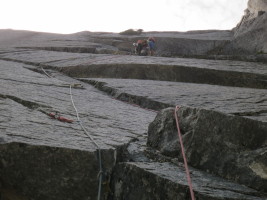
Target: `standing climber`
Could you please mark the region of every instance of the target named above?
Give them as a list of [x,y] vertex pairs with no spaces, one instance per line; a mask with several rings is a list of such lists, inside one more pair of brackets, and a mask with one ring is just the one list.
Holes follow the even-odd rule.
[[155,38],[151,37],[148,38],[148,42],[149,50],[148,55],[153,56],[154,56],[155,52]]

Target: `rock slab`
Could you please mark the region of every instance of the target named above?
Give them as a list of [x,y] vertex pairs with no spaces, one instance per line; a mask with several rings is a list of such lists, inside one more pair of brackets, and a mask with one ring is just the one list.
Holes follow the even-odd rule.
[[[155,162],[152,163],[148,162],[127,162],[116,165],[113,175],[112,190],[114,191],[113,198],[115,200],[123,199],[132,200],[162,200],[173,199],[171,200],[191,199],[183,167],[164,162],[163,163]],[[225,199],[238,200],[263,200],[267,198],[262,197],[254,190],[244,186],[238,185],[237,184],[225,181],[219,178],[197,170],[192,170],[191,175],[193,183],[193,188],[196,200],[221,200]]]

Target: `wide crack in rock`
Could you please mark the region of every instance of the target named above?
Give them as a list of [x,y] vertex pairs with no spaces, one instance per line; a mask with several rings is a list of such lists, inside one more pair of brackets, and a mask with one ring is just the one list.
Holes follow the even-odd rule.
[[88,83],[110,95],[117,99],[138,105],[142,107],[159,111],[164,108],[173,107],[176,105],[182,105],[209,109],[218,111],[239,116],[242,116],[266,122],[267,120],[267,89],[255,89],[235,87],[231,87],[217,86],[205,84],[180,83],[160,81],[144,80],[113,79],[95,79],[89,78],[85,79],[81,79],[81,81]]
[[134,56],[116,55],[106,55],[86,54],[55,52],[41,51],[36,50],[15,55],[11,53],[2,54],[0,59],[23,62],[23,63],[30,64],[57,69],[72,77],[113,78],[143,79],[167,81],[174,81],[196,83],[202,83],[229,86],[247,87],[256,88],[267,88],[265,65],[258,63],[251,63],[232,61],[216,61],[196,59],[174,58],[161,58],[157,57],[151,58],[146,58]]
[[50,108],[47,106],[43,105],[33,102],[21,99],[15,96],[8,95],[4,95],[0,94],[0,98],[9,99],[10,99],[30,109],[36,109],[41,107],[46,108]]

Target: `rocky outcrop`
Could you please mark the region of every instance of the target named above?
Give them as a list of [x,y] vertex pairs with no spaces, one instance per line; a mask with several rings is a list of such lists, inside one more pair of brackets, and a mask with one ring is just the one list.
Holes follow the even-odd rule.
[[228,48],[233,48],[233,51],[230,53],[241,54],[243,53],[248,54],[260,54],[267,53],[267,0],[248,0],[248,7],[245,11],[245,13],[241,21],[234,30],[234,38],[231,44]]
[[[237,28],[235,31],[235,36],[238,36],[238,34],[241,34],[245,32],[248,32],[250,27],[249,26],[253,25],[254,21],[259,17],[267,12],[267,1],[265,0],[249,0],[248,3],[248,7],[245,11],[245,13],[242,19],[238,25],[237,24]],[[264,27],[262,23],[262,27]],[[259,23],[258,25],[260,25]]]
[[[181,107],[177,113],[179,118],[180,128],[183,135],[183,139],[187,158],[190,165],[195,167],[221,176],[222,177],[233,180],[258,190],[266,191],[267,185],[267,175],[266,171],[267,167],[267,124],[265,123],[252,120],[240,117],[226,115],[222,113],[201,109],[185,107]],[[177,157],[181,151],[180,149],[174,115],[174,109],[170,108],[159,113],[153,122],[149,125],[147,144],[151,147],[156,149],[163,154],[172,157]]]
[[262,13],[260,12],[267,12],[267,1],[265,0],[249,0],[248,3],[248,9],[252,15],[254,15],[256,17]]

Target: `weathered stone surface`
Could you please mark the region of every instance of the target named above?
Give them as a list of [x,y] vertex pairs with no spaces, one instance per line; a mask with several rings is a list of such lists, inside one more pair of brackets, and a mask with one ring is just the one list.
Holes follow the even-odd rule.
[[1,46],[5,47],[8,46],[17,47],[36,48],[50,50],[72,52],[88,52],[92,49],[95,49],[94,53],[125,53],[132,54],[134,51],[133,42],[135,42],[139,39],[143,39],[152,36],[158,38],[157,43],[157,54],[160,55],[170,56],[174,55],[202,55],[232,38],[233,34],[231,31],[218,31],[214,30],[206,31],[195,31],[186,33],[180,32],[167,32],[163,33],[159,32],[147,33],[143,33],[138,36],[125,36],[114,33],[102,33],[84,32],[73,34],[65,35],[24,31],[0,30]]
[[[115,166],[113,177],[112,188],[114,192],[113,198],[114,200],[121,199],[133,200],[140,199],[166,199],[164,200],[171,199],[191,199],[183,167],[168,163],[148,162],[128,162],[124,163],[121,163]],[[194,192],[196,199],[203,200],[231,199],[242,200],[254,200],[267,199],[264,197],[259,197],[260,194],[256,191],[252,189],[232,183],[198,170],[190,168]]]
[[[214,30],[200,31],[176,32],[151,32],[143,33],[139,36],[127,36],[114,33],[80,32],[80,33],[64,35],[60,34],[42,33],[26,31],[0,30],[0,48],[5,49],[8,47],[30,49],[41,49],[45,50],[79,53],[114,54],[119,54],[123,55],[128,54],[134,54],[134,47],[131,45],[139,39],[147,38],[152,36],[156,38],[157,47],[156,56],[170,56],[191,57],[217,59],[230,59],[250,61],[258,61],[265,62],[267,61],[267,57],[264,53],[265,46],[262,51],[262,47],[265,45],[264,32],[260,29],[264,26],[266,19],[257,19],[257,23],[250,22],[243,26],[238,25],[233,31],[229,30],[223,31]],[[239,29],[245,30],[249,34],[244,34],[237,39],[234,35]],[[241,20],[241,23],[246,20]],[[260,15],[264,16],[264,13]],[[245,27],[243,29],[239,27]],[[252,30],[251,32],[246,30]]]
[[161,110],[161,109],[173,106],[180,105],[202,108],[219,111],[224,113],[242,116],[265,122],[267,122],[267,104],[266,100],[267,96],[267,90],[261,89],[255,89],[235,87],[227,87],[204,84],[199,84],[171,82],[164,81],[142,80],[116,79],[95,79],[89,78],[87,79],[79,79],[93,85],[97,88],[118,99],[139,105],[145,108],[156,110]]
[[46,49],[59,51],[76,52],[81,52],[79,47],[84,49],[82,52],[86,52],[85,48],[95,48],[95,53],[107,53],[126,52],[129,54],[134,52],[133,42],[135,42],[139,39],[143,39],[152,36],[157,38],[157,54],[160,55],[170,56],[181,55],[203,55],[217,46],[229,40],[233,37],[233,33],[230,31],[218,31],[214,30],[204,31],[177,32],[161,32],[143,33],[139,36],[125,36],[114,33],[102,33],[84,32],[73,34],[65,35],[24,31],[0,30],[1,46],[25,47]]
[[[190,165],[219,175],[226,178],[231,179],[240,183],[266,192],[267,184],[266,174],[267,160],[267,124],[265,123],[252,120],[240,117],[226,115],[218,112],[186,107],[181,107],[178,112],[180,128],[183,135],[183,139],[187,158]],[[179,155],[180,149],[178,138],[177,130],[174,117],[174,108],[170,108],[159,113],[155,119],[149,126],[147,144],[152,147],[158,150],[163,154],[170,156],[175,156]]]
[[[28,128],[33,125],[27,121],[32,122],[41,129],[40,135],[45,133],[51,137],[56,139],[48,142],[51,146],[54,140],[56,147],[58,145],[56,141],[62,137],[66,131],[77,135],[77,131],[84,135],[79,130],[79,124],[67,124],[52,120],[45,114],[39,111],[49,112],[53,112],[57,111],[66,117],[75,120],[76,114],[72,105],[68,83],[73,83],[78,82],[72,79],[63,81],[53,78],[49,78],[45,75],[34,72],[26,68],[28,66],[11,62],[1,61],[1,68],[3,71],[0,76],[1,86],[1,100],[7,111],[1,113],[4,118],[8,117],[12,119],[7,121],[2,124],[3,127],[7,127],[6,131],[13,132],[17,132],[16,128],[12,129],[13,125],[15,128],[19,125],[26,128],[21,130],[27,135],[36,134],[35,132],[29,132]],[[139,120],[144,122],[141,116],[135,115],[132,116],[130,113],[139,110],[141,115],[147,119],[147,124],[153,120],[154,112],[144,111],[148,116],[144,116],[143,109],[133,107],[119,102],[99,93],[96,89],[88,85],[84,85],[84,89],[72,89],[73,97],[74,101],[81,116],[84,116],[83,122],[89,131],[97,135],[99,134],[108,138],[114,137],[114,141],[107,140],[100,146],[109,148],[116,144],[129,139],[146,131],[146,125],[136,127]],[[84,140],[84,146],[82,140],[84,139],[80,138],[81,142],[76,148],[92,149],[88,145]],[[126,125],[127,119],[137,122],[137,124]],[[73,149],[73,138],[71,133],[69,140]],[[17,112],[7,112],[11,106]],[[37,108],[31,109],[31,105],[37,104]],[[59,131],[57,136],[53,127],[54,127]],[[113,111],[109,113],[108,109],[117,108]],[[129,138],[124,134],[127,129]],[[40,140],[36,140],[37,143],[43,144]],[[66,140],[64,147],[68,144]],[[20,124],[16,124],[18,120]],[[55,124],[51,127],[51,123]],[[27,101],[29,105],[27,108]]]
[[100,65],[131,64],[149,65],[176,66],[192,67],[196,68],[205,69],[216,70],[220,71],[243,72],[255,74],[260,75],[267,75],[266,69],[266,65],[261,63],[224,60],[191,59],[185,58],[177,58],[155,57],[145,57],[125,55],[91,54],[69,53],[63,52],[59,52],[36,50],[23,49],[17,50],[11,49],[0,54],[2,59],[8,59],[16,61],[27,62],[34,64],[41,64],[57,68],[80,66]]
[[142,79],[157,80],[174,81],[179,82],[202,83],[231,86],[258,88],[267,88],[267,77],[266,66],[262,64],[232,61],[225,61],[203,60],[193,59],[171,58],[161,58],[115,55],[104,55],[86,54],[39,51],[22,51],[16,52],[4,53],[0,55],[2,59],[17,61],[29,64],[38,65],[48,68],[55,68],[68,75],[74,77],[89,77],[98,78],[96,77],[113,78]]
[[[1,86],[0,95],[0,103],[1,107],[0,118],[1,124],[0,128],[1,132],[0,159],[1,189],[14,189],[18,192],[33,199],[89,199],[94,199],[98,188],[97,184],[98,164],[96,154],[96,148],[92,141],[86,136],[77,122],[71,123],[64,123],[49,117],[47,113],[58,111],[63,116],[76,121],[76,114],[71,101],[69,83],[77,83],[78,81],[61,75],[57,76],[56,72],[46,72],[57,78],[49,78],[44,74],[34,72],[37,68],[33,66],[12,62],[0,61],[1,72],[0,77]],[[146,132],[148,125],[154,118],[155,113],[120,102],[100,93],[91,86],[83,83],[84,89],[72,89],[73,98],[80,115],[83,125],[98,144],[102,150],[103,156],[103,165],[109,174],[114,164],[116,159],[116,149],[128,143],[134,138]]]
[[247,54],[267,53],[267,0],[248,0],[248,7],[245,12],[244,16],[242,17],[241,21],[234,30],[234,35],[235,33],[234,39],[230,43],[230,44],[227,48],[231,53],[238,54],[246,53]]
[[[232,58],[237,55],[210,55],[222,51],[225,44],[231,44],[226,52],[235,52],[231,42],[237,41],[232,31],[194,31],[185,33],[173,32],[144,33],[137,37],[122,36],[114,33],[98,33],[84,32],[66,35],[20,31],[0,30],[0,86],[0,131],[0,191],[6,199],[14,199],[17,193],[21,200],[34,199],[95,199],[97,190],[97,175],[99,171],[95,145],[84,133],[76,120],[76,114],[71,102],[69,87],[70,83],[82,83],[83,88],[72,88],[73,97],[83,124],[102,150],[104,167],[106,171],[103,188],[102,199],[106,197],[106,191],[113,192],[116,199],[134,199],[138,197],[148,199],[174,199],[179,195],[179,199],[188,199],[188,189],[184,178],[175,179],[184,176],[184,172],[176,158],[164,156],[153,149],[145,147],[145,135],[148,125],[155,118],[155,113],[117,101],[84,82],[66,76],[56,71],[60,71],[72,77],[87,77],[129,78],[127,84],[114,80],[108,83],[112,88],[106,87],[107,92],[129,102],[136,102],[143,107],[156,107],[180,104],[179,99],[186,103],[215,110],[226,110],[223,112],[247,116],[252,114],[259,121],[266,120],[266,64],[255,63],[194,59],[126,56],[133,53],[132,43],[138,39],[153,36],[157,39],[157,55],[174,56],[191,56],[221,58],[219,59]],[[260,189],[265,186],[266,147],[259,148],[238,146],[240,142],[234,140],[222,145],[222,154],[230,151],[230,164],[213,166],[206,160],[199,164],[199,157],[193,160],[197,153],[197,148],[189,152],[192,158],[191,162],[205,169],[218,170],[218,174],[224,173],[226,178],[231,178],[243,183],[255,183],[255,188]],[[211,175],[191,168],[198,199],[267,199],[259,192],[237,184],[230,183]],[[64,123],[48,117],[49,112],[56,112],[75,121],[74,123]],[[133,78],[174,81],[172,82],[140,81],[139,86]],[[108,187],[110,171],[114,171],[111,190]],[[215,85],[238,86],[246,88],[235,88],[216,86]],[[257,60],[258,56],[254,55],[244,59]],[[258,19],[265,14],[261,12],[257,18],[257,23],[263,23]],[[223,123],[231,124],[232,116]],[[149,85],[155,85],[152,93]],[[265,88],[252,90],[245,87],[258,88]],[[252,24],[251,29],[257,26],[256,22]],[[183,94],[176,96],[177,90]],[[173,83],[176,81],[191,83]],[[250,182],[251,176],[256,178]],[[211,125],[214,119],[209,119]],[[169,193],[167,198],[164,192]],[[236,168],[242,170],[235,172]],[[240,152],[235,150],[235,145]],[[209,156],[215,155],[208,152]],[[248,176],[243,176],[242,171]],[[195,143],[201,145],[206,143]]]
[[[48,199],[54,200],[63,199],[93,199],[97,196],[98,186],[98,176],[99,170],[97,154],[93,152],[84,151],[66,148],[62,148],[46,146],[39,146],[22,143],[12,143],[1,144],[0,147],[1,168],[0,172],[2,187],[7,188],[14,188],[18,192],[27,196],[31,199],[45,200]],[[114,157],[114,150],[102,150],[102,159],[103,167],[105,167],[105,173],[109,174],[116,161]],[[105,188],[102,194],[109,193]]]
[[[184,37],[178,38],[167,38],[157,37],[157,54],[161,55],[162,56],[178,56],[176,55],[183,56],[188,56],[205,55],[216,47],[223,45],[227,40],[213,40],[207,37],[207,39],[195,39],[189,38],[190,34],[187,37],[183,38]],[[231,33],[229,30],[229,35],[231,35]],[[219,32],[217,32],[218,34],[219,36]]]
[[267,13],[267,1],[265,0],[249,0],[248,3],[248,9],[249,11],[257,16],[258,15],[260,11],[266,11]]
[[[113,192],[112,199],[190,199],[190,197],[188,185],[183,164],[179,162],[177,158],[167,157],[146,146],[147,135],[139,137],[128,145],[124,151],[124,156],[120,163],[117,164],[114,169],[111,180],[111,188]],[[202,171],[190,167],[190,173],[192,181],[194,193],[197,199],[266,199],[266,195],[243,185],[242,186]]]
[[[17,157],[10,156],[10,153],[22,155],[24,151],[20,148],[13,149],[13,145],[16,145],[30,148],[33,152],[37,149],[41,149],[37,155],[45,153],[44,149],[59,149],[58,152],[65,151],[62,154],[64,163],[69,154],[75,154],[75,152],[81,152],[96,161],[95,152],[95,148],[89,140],[82,136],[83,134],[78,124],[67,124],[51,119],[44,113],[48,111],[59,111],[65,116],[75,120],[75,114],[70,102],[69,89],[66,84],[70,82],[73,83],[78,81],[59,74],[53,71],[46,69],[49,74],[57,79],[47,77],[40,68],[28,65],[13,62],[1,61],[1,69],[4,71],[1,74],[2,89],[1,87],[1,128],[5,134],[1,135],[3,143],[1,152],[7,152],[1,155],[4,160],[8,160],[5,165],[10,166],[1,170],[2,174],[11,174],[12,180],[5,179],[1,181],[8,185],[14,185],[15,180],[25,181],[24,187],[16,189],[19,191],[30,196],[42,195],[35,191],[36,187],[29,191],[30,184],[42,187],[36,178],[26,170],[28,166],[33,166],[37,163],[31,163],[31,152],[21,158],[28,161],[24,162]],[[111,148],[112,155],[106,154],[109,158],[113,155],[114,149],[126,144],[146,131],[148,123],[153,120],[155,113],[146,111],[121,103],[101,94],[95,89],[83,83],[85,89],[73,89],[74,98],[86,127],[105,151]],[[47,155],[45,163],[31,173],[35,175],[39,173],[43,165],[46,168],[50,167],[54,173],[58,166],[50,164],[56,155]],[[84,197],[89,193],[93,199],[96,195],[85,189]],[[18,165],[22,170],[17,174],[13,174],[14,170],[7,169],[17,169]],[[59,188],[57,193],[59,196],[64,193],[64,188]],[[252,168],[257,169],[260,165],[257,163],[252,163]],[[59,180],[63,179],[61,173],[55,173]],[[72,180],[76,175],[75,173],[65,178]],[[70,181],[66,188],[72,188],[74,182]],[[89,180],[96,185],[96,176]],[[20,175],[29,177],[29,180],[23,180]],[[74,193],[69,199],[77,197],[78,194]],[[54,192],[54,188],[48,188],[50,192]],[[91,174],[97,174],[97,168]],[[93,162],[93,166],[97,166],[97,162]],[[44,172],[40,174],[48,174],[51,172]],[[147,158],[143,157],[143,161],[147,161]],[[46,193],[47,198],[51,193]],[[49,175],[47,181],[51,181]],[[33,190],[37,193],[32,194]],[[105,167],[113,167],[109,165]],[[53,126],[51,129],[51,122]]]

